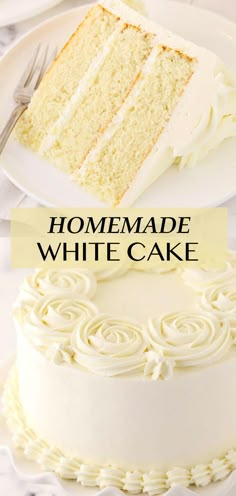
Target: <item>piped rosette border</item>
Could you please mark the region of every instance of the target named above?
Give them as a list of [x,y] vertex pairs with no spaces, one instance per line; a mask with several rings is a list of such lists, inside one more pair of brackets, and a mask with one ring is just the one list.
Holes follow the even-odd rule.
[[48,358],[57,364],[67,363],[94,374],[112,377],[142,374],[147,380],[170,380],[176,369],[187,369],[206,366],[219,361],[228,354],[236,341],[236,262],[232,253],[224,269],[209,271],[205,268],[195,269],[177,269],[185,284],[190,285],[196,292],[196,310],[183,310],[151,318],[143,325],[131,320],[101,313],[92,300],[96,293],[97,286],[101,280],[122,277],[130,267],[119,267],[115,270],[96,274],[88,270],[64,269],[60,270],[37,270],[25,279],[14,307],[14,318],[18,331],[24,333],[34,346]]

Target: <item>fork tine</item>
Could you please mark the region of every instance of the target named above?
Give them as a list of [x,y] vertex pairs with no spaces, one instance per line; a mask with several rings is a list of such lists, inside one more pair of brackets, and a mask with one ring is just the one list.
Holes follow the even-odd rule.
[[56,47],[48,58],[49,48],[49,46],[48,45],[45,51],[43,62],[38,78],[35,85],[35,89],[37,89],[46,71],[51,65],[54,60],[56,58],[58,51]]
[[44,52],[41,63],[40,64],[41,67],[40,68],[38,76],[35,83],[35,89],[37,89],[48,66],[48,62],[47,62],[49,50],[49,45],[47,45],[44,51]]
[[38,58],[40,51],[41,47],[41,43],[40,43],[37,48],[35,52],[31,67],[30,72],[29,70],[28,78],[27,78],[24,86],[25,86],[29,85],[32,80],[33,77],[36,69]]
[[32,70],[35,60],[38,56],[38,55],[40,48],[40,44],[39,44],[34,52],[25,69],[18,83],[17,87],[24,87],[27,83],[28,78]]

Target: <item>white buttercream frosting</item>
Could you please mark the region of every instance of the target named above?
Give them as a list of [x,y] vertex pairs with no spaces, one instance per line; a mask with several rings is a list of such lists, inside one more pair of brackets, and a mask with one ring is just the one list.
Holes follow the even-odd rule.
[[214,268],[209,265],[205,265],[195,269],[185,267],[182,273],[182,277],[185,283],[191,287],[195,290],[201,292],[215,284],[223,283],[227,280],[236,279],[236,257],[234,252],[229,251],[227,255],[227,260],[221,268]]
[[219,283],[213,284],[207,289],[203,293],[200,298],[200,307],[216,315],[218,319],[222,320],[226,319],[228,320],[232,319],[233,322],[235,322],[236,312],[236,275],[231,279],[223,281]]
[[60,294],[63,290],[64,294],[68,293],[69,294],[74,293],[80,297],[91,298],[93,297],[96,291],[96,279],[92,271],[85,269],[62,268],[64,269],[37,269],[31,274],[25,278],[20,290],[16,305],[22,306],[23,305],[27,311],[37,301],[40,296],[51,296],[52,293],[56,293]]
[[[179,269],[174,275],[181,283],[189,285],[196,292],[193,306],[186,310],[176,311],[167,313],[163,316],[159,316],[160,306],[156,316],[151,318],[144,312],[145,319],[142,323],[116,314],[117,302],[113,305],[112,298],[107,308],[111,307],[111,314],[103,313],[99,308],[107,294],[104,285],[109,284],[109,295],[112,294],[112,281],[121,280],[113,296],[117,300],[122,289],[121,283],[129,280],[128,271],[135,272],[136,277],[132,280],[135,285],[145,276],[132,265],[121,263],[110,269],[93,273],[87,270],[38,270],[27,277],[22,287],[14,309],[14,316],[17,329],[21,332],[51,361],[59,365],[65,363],[99,375],[110,376],[141,374],[148,380],[168,380],[172,378],[175,368],[204,366],[222,359],[236,342],[236,269],[235,254],[230,254],[224,267],[218,270],[207,270],[207,266],[199,269]],[[151,274],[155,278],[169,278],[172,285],[172,277],[164,273]],[[95,298],[96,306],[90,299]],[[128,304],[125,311],[130,308]]]
[[[34,305],[30,312],[25,317],[23,311],[23,326],[24,332],[35,345],[44,349],[56,343],[68,345],[70,342],[71,335],[78,324],[89,317],[93,317],[97,312],[97,309],[91,301],[85,299],[81,299],[75,295],[70,295],[61,293],[57,295],[41,297]],[[16,311],[16,322],[20,324],[20,311]]]
[[151,351],[146,352],[146,358],[147,362],[145,366],[144,373],[145,376],[151,376],[153,380],[161,379],[162,380],[167,380],[171,378],[173,374],[173,369],[175,365],[174,361],[163,356],[162,352]]
[[115,376],[140,371],[144,369],[145,357],[144,352],[147,347],[144,331],[140,324],[124,319],[116,319],[107,315],[99,315],[90,320],[85,321],[78,325],[72,336],[71,342],[74,353],[74,358],[79,365],[93,373],[111,376]]
[[151,345],[157,352],[161,352],[168,359],[173,359],[178,367],[188,367],[209,365],[215,361],[219,360],[229,352],[232,342],[232,338],[229,326],[226,322],[222,323],[211,313],[196,311],[189,312],[183,311],[165,315],[162,318],[150,319],[148,328]]

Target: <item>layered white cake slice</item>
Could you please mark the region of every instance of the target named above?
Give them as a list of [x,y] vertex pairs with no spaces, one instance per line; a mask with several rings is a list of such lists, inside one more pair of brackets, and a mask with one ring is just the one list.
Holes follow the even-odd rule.
[[148,20],[118,0],[103,0],[92,8],[62,51],[44,78],[29,107],[18,125],[17,136],[20,141],[66,172],[77,182],[103,202],[110,205],[131,205],[140,194],[167,169],[173,164],[181,167],[199,162],[207,153],[228,137],[236,135],[236,86],[222,62],[214,54],[187,41]]
[[85,486],[117,487],[134,494],[144,492],[152,496],[166,493],[170,487],[195,485],[201,487],[224,478],[236,468],[236,259],[234,254],[224,268],[218,271],[185,269],[162,273],[144,272],[133,269],[94,273],[78,270],[38,270],[26,279],[20,291],[14,310],[14,317],[18,335],[17,360],[6,384],[3,401],[5,414],[16,445],[24,451],[25,455],[41,464],[45,469],[54,471],[61,477],[75,480]]

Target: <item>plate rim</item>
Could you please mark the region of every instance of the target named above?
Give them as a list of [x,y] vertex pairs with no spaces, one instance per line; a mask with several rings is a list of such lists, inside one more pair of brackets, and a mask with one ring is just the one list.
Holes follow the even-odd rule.
[[[0,27],[2,28],[8,26],[12,24],[17,24],[19,23],[35,17],[50,9],[54,7],[60,3],[64,0],[48,0],[46,4],[43,6],[38,5],[36,9],[32,6],[28,13],[22,14],[19,11],[19,14],[11,15],[2,20],[0,18]],[[36,27],[40,25],[42,23],[39,23]]]
[[[92,0],[87,3],[84,3],[76,7],[69,8],[62,12],[54,15],[41,22],[20,36],[13,42],[0,59],[0,71],[2,65],[18,46],[30,39],[33,34],[47,27],[52,23],[59,21],[66,16],[71,16],[76,12],[80,12],[85,9],[88,9],[96,3]],[[206,14],[213,22],[214,18],[218,23],[224,23],[224,31],[231,30],[235,31],[234,36],[236,42],[236,22],[233,21],[224,16],[217,13],[211,10],[203,8],[176,0],[158,0],[161,7],[166,9],[166,5],[180,9],[186,9],[192,14],[197,11],[199,15]],[[4,158],[0,156],[0,167],[5,176],[19,189],[28,196],[41,205],[47,207],[56,207],[53,201],[51,202],[44,198],[43,199],[38,196],[36,192],[33,192],[19,182],[7,169],[7,165],[4,164]],[[218,200],[205,205],[204,208],[209,208],[221,205],[231,199],[236,195],[236,186],[234,191],[226,194]],[[56,0],[57,4],[63,0]]]

